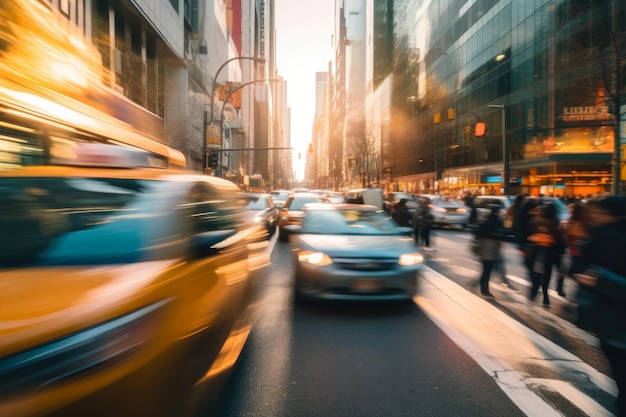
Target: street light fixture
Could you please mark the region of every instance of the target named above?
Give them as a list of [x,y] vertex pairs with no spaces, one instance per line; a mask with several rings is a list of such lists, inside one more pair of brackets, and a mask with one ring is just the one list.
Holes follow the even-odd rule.
[[218,176],[222,177],[223,155],[223,147],[224,113],[225,107],[228,101],[233,94],[238,90],[246,86],[251,85],[256,83],[267,82],[279,82],[281,79],[267,78],[255,80],[248,82],[242,84],[233,89],[225,98],[222,105],[220,114],[219,125],[219,138],[220,146],[218,170]]
[[[208,167],[207,154],[208,149],[207,144],[207,124],[213,125],[214,123],[214,114],[213,109],[215,101],[216,81],[221,71],[231,62],[237,60],[252,60],[259,63],[264,63],[267,61],[263,58],[257,57],[237,56],[227,60],[218,68],[212,81],[211,92],[211,97],[210,116],[207,123],[207,115],[205,110],[204,116],[205,122],[203,132],[204,136],[203,141],[203,172],[205,172],[207,167]],[[221,142],[221,136],[220,139]]]
[[505,104],[500,104],[498,105],[494,104],[492,105],[488,105],[489,108],[497,108],[502,110],[502,141],[503,163],[503,173],[502,177],[503,181],[503,191],[504,195],[510,195],[509,187],[510,189],[510,172],[509,161],[508,148],[506,140],[505,110]]

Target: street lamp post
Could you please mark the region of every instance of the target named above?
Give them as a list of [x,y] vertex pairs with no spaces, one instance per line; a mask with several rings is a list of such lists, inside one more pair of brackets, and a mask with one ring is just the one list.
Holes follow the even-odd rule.
[[240,56],[236,56],[227,60],[218,68],[212,81],[211,91],[211,95],[210,116],[207,121],[207,115],[205,110],[204,119],[204,127],[203,132],[204,136],[203,141],[203,172],[206,172],[206,168],[208,167],[207,153],[208,149],[207,144],[207,127],[210,123],[211,127],[214,123],[214,114],[213,109],[215,101],[216,82],[219,75],[222,70],[231,62],[235,60],[252,60],[256,62],[263,63],[267,61],[263,58],[255,57]]
[[503,172],[502,176],[503,182],[503,191],[504,195],[510,195],[510,173],[509,158],[508,145],[506,139],[505,111],[505,105],[503,104],[498,105],[494,104],[492,105],[488,105],[488,107],[501,109],[502,117],[502,141],[503,163]]
[[238,90],[246,86],[257,83],[264,82],[277,82],[281,79],[275,79],[265,78],[263,79],[255,80],[241,84],[231,91],[229,93],[225,98],[222,105],[220,114],[219,125],[219,138],[220,146],[219,157],[218,172],[218,176],[222,177],[223,155],[223,136],[224,114],[225,106],[232,95]]

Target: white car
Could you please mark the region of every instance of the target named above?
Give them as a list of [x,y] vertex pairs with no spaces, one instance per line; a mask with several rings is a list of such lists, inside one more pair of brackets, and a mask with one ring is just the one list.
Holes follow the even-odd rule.
[[470,215],[470,208],[466,206],[461,202],[445,196],[429,195],[422,195],[417,198],[427,198],[430,202],[430,206],[433,217],[433,226],[445,227],[446,226],[459,226],[462,228],[466,228],[468,224]]

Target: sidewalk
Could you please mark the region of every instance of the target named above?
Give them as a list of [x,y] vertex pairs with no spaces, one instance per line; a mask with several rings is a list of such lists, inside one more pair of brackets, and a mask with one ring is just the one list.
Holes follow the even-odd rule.
[[[458,285],[430,268],[425,267],[416,302],[425,313],[458,345],[463,349],[484,369],[528,417],[559,417],[569,414],[557,411],[554,405],[544,401],[544,397],[556,394],[568,401],[589,417],[609,417],[613,414],[587,394],[617,396],[617,389],[613,380],[554,343],[517,322],[493,305],[497,301],[488,301]],[[597,343],[596,339],[567,321],[558,324],[564,327],[568,333],[588,343]],[[542,309],[534,305],[527,305],[527,309]]]

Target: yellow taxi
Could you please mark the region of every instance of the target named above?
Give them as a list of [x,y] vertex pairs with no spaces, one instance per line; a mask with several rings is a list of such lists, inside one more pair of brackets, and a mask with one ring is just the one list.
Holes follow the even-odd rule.
[[250,330],[250,305],[255,293],[251,284],[249,243],[237,186],[223,179],[179,171],[151,167],[149,153],[113,145],[77,144],[50,166],[32,166],[0,172],[0,405],[0,416],[189,416],[209,391],[215,394],[216,386],[238,357]]

